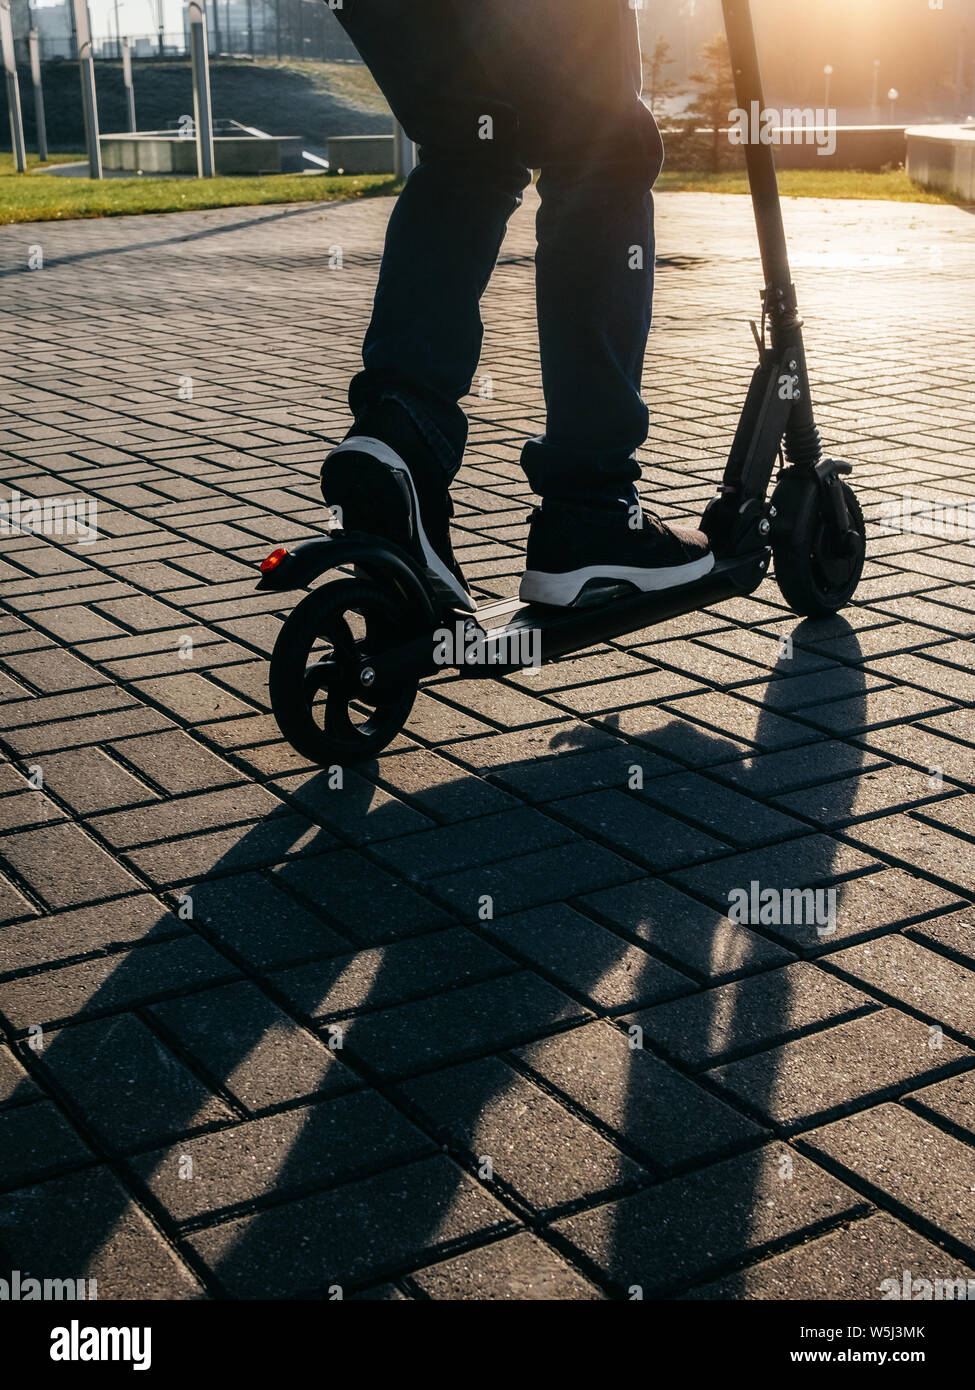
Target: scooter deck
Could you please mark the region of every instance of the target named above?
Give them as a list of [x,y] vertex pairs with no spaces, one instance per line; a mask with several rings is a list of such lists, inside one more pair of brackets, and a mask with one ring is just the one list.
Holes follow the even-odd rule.
[[[531,652],[533,662],[544,662],[732,598],[753,592],[767,575],[770,551],[765,548],[745,555],[717,558],[714,569],[706,576],[687,585],[664,590],[639,593],[628,591],[596,604],[569,608],[523,603],[515,599],[497,601],[480,607],[472,618],[484,636],[476,665],[496,674],[523,668],[527,661],[511,658],[517,653]],[[458,610],[456,617],[462,625],[473,620]]]

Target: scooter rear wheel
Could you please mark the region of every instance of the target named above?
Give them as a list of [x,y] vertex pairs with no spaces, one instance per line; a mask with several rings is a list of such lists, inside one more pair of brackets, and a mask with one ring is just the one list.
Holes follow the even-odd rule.
[[400,732],[408,717],[417,692],[417,681],[407,682],[400,688],[372,697],[359,681],[363,660],[402,640],[411,625],[403,602],[373,583],[345,578],[307,594],[284,622],[272,652],[269,674],[269,691],[273,714],[283,736],[301,755],[318,764],[347,766],[374,757]]
[[821,491],[815,480],[791,466],[782,473],[772,498],[777,514],[776,526],[777,538],[773,540],[774,571],[780,590],[794,612],[803,617],[826,618],[835,615],[849,603],[861,579],[865,561],[866,528],[860,504],[851,488],[839,479],[834,485],[842,487],[853,534],[845,539],[838,536],[823,514]]

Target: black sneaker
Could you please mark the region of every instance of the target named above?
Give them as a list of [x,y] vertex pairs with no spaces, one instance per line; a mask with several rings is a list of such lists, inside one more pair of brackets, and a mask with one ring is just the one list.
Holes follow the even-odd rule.
[[668,527],[652,514],[624,508],[599,510],[579,505],[549,504],[533,512],[527,547],[527,568],[520,587],[520,600],[556,606],[573,606],[587,588],[592,592],[618,585],[628,585],[637,591],[647,592],[685,585],[710,573],[715,559],[704,534],[697,530]]
[[406,411],[394,402],[383,402],[359,422],[325,460],[321,472],[321,485],[326,504],[335,509],[342,528],[388,539],[407,551],[426,573],[437,593],[451,604],[473,612],[476,605],[452,551],[448,524],[454,510],[442,469]]

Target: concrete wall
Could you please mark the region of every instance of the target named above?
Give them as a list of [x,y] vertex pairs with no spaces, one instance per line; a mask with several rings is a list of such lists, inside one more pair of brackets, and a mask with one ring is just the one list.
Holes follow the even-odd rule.
[[949,126],[910,127],[907,132],[908,157],[907,171],[911,179],[924,186],[943,192],[952,193],[975,205],[975,127]]
[[[148,173],[197,174],[196,144],[194,139],[163,132],[140,132],[125,134],[101,135],[100,140],[104,166],[109,169]],[[297,172],[302,168],[300,137],[275,137],[264,139],[242,136],[215,136],[214,143],[216,174],[251,175]]]
[[394,135],[383,135],[345,136],[328,138],[327,153],[331,172],[343,171],[350,174],[390,174],[394,173],[395,157]]

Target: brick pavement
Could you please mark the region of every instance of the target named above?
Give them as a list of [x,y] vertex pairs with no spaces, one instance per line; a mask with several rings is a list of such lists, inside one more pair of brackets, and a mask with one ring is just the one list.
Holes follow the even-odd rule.
[[[376,1298],[876,1298],[883,1277],[975,1278],[975,825],[972,544],[876,528],[858,604],[830,624],[798,623],[774,587],[493,686],[448,677],[426,683],[404,736],[337,789],[282,744],[267,710],[266,657],[291,598],[254,593],[254,564],[273,544],[315,534],[323,519],[315,479],[324,448],[345,430],[344,384],[355,366],[390,203],[379,201],[9,227],[0,232],[2,496],[97,498],[98,543],[3,537],[0,640],[0,1264],[40,1276],[97,1278],[101,1298],[343,1294]],[[971,413],[975,221],[960,209],[900,205],[788,203],[821,424],[832,448],[853,458],[868,521],[901,492],[975,502]],[[737,198],[661,196],[658,299],[645,383],[655,416],[643,490],[666,517],[697,515],[717,480],[754,354],[747,328],[760,284],[748,204]],[[485,306],[487,326],[467,463],[456,491],[458,551],[483,598],[511,595],[520,572],[528,496],[516,462],[522,437],[542,427],[530,284],[531,205],[515,223]],[[836,933],[787,922],[729,920],[729,888],[835,888]]]

